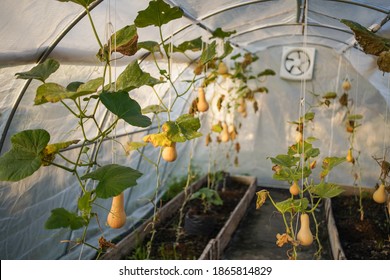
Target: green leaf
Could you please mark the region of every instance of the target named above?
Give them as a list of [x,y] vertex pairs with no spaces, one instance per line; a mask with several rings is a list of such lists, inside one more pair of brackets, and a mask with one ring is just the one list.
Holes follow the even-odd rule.
[[137,184],[136,180],[142,176],[142,173],[129,167],[123,166],[116,164],[110,164],[99,168],[81,177],[82,180],[91,179],[99,181],[99,182],[96,188],[96,196],[100,198],[107,198],[119,195],[121,193],[128,188],[136,185]]
[[90,214],[92,210],[92,192],[85,192],[78,200],[78,208],[84,217],[88,217]]
[[228,32],[223,31],[222,28],[218,27],[212,34],[212,38],[211,36],[210,39],[216,38],[220,38],[222,39],[227,38],[236,33],[236,31],[235,30],[231,31],[226,31]]
[[126,68],[119,76],[116,82],[117,90],[121,90],[127,92],[145,85],[153,87],[155,85],[161,83],[161,81],[152,77],[149,73],[143,72],[139,66],[137,59],[129,64]]
[[339,195],[344,191],[341,187],[336,185],[332,183],[327,183],[323,181],[322,180],[319,184],[314,186],[315,187],[310,188],[310,192],[313,194],[317,195],[322,198],[330,198],[335,197]]
[[221,125],[221,124],[218,123],[218,124],[213,125],[211,129],[212,131],[217,133],[221,133],[223,129]]
[[321,178],[323,178],[328,175],[331,170],[338,165],[346,161],[346,158],[344,157],[327,157],[323,159],[322,168],[323,169],[320,175]]
[[142,49],[141,48],[148,50],[148,51],[153,53],[156,52],[161,52],[159,43],[158,43],[154,41],[143,41],[145,42],[140,42],[136,45],[138,45],[138,49]]
[[157,114],[163,112],[167,112],[167,110],[161,106],[159,105],[150,105],[142,109],[142,113],[145,114],[152,113]]
[[356,22],[344,19],[340,20],[340,22],[346,25],[354,32],[356,40],[363,49],[366,54],[370,54],[378,56],[383,52],[386,52],[390,50],[390,39],[385,38],[377,35],[363,26]]
[[[179,52],[183,53],[187,51],[191,51],[195,52],[201,50],[203,42],[200,36],[197,38],[190,41],[186,41],[177,46],[173,46],[173,52]],[[169,51],[171,46],[170,44],[168,45],[164,45],[167,51]]]
[[137,45],[138,37],[137,30],[135,26],[136,25],[128,25],[116,32],[115,34],[111,35],[110,43],[112,52],[116,52],[115,51],[127,56],[130,56],[136,53],[138,49]]
[[77,84],[80,82],[76,82],[67,86],[73,89],[78,85],[78,86],[76,91],[70,91],[62,86],[58,84],[54,83],[47,83],[43,84],[37,88],[37,92],[34,101],[34,105],[39,105],[44,104],[48,102],[55,103],[60,101],[64,99],[75,99],[82,96],[88,95],[92,93],[96,92],[103,82],[103,78],[96,78],[85,83]]
[[159,27],[175,19],[182,18],[183,14],[179,7],[171,7],[162,0],[155,1],[150,1],[148,6],[145,10],[138,12],[138,16],[136,18],[134,22],[137,27],[146,27],[152,25]]
[[296,164],[300,161],[299,157],[295,157],[290,155],[281,154],[279,155],[278,155],[274,158],[271,157],[270,160],[271,158],[272,163],[283,167],[289,167],[296,166]]
[[83,82],[75,81],[76,82],[71,82],[66,88],[67,91],[76,92],[79,87],[83,84],[84,84]]
[[36,79],[41,81],[44,83],[47,78],[53,73],[57,71],[60,65],[56,60],[50,58],[41,63],[34,67],[30,70],[26,72],[22,72],[14,74],[16,75],[18,79]]
[[236,59],[241,57],[241,53],[239,53],[235,55],[230,58],[232,60],[236,60]]
[[328,92],[322,96],[324,99],[335,99],[337,97],[337,93],[335,92]]
[[257,77],[268,76],[272,76],[276,75],[275,71],[271,69],[267,69],[263,71],[258,74]]
[[75,230],[80,228],[86,225],[86,221],[81,217],[75,214],[70,212],[63,208],[56,208],[51,211],[51,215],[48,219],[45,224],[45,228],[48,229],[68,228],[68,226],[71,230]]
[[348,120],[358,120],[363,119],[363,115],[358,114],[352,115],[353,114],[347,116]]
[[117,92],[103,92],[99,97],[102,102],[109,111],[118,116],[118,118],[122,119],[131,125],[139,127],[146,127],[151,124],[151,120],[146,116],[142,115],[141,108],[139,104],[134,100],[130,98],[128,93],[124,91],[119,91]]
[[[305,114],[303,118],[303,120],[308,121],[312,121],[314,119],[315,115],[315,113],[313,112],[309,112]],[[300,122],[302,122],[302,116],[300,119]]]
[[175,122],[169,121],[165,123],[167,130],[167,136],[171,141],[176,142],[183,142],[202,136],[202,134],[196,131],[200,128],[200,122],[199,118],[196,118],[189,114],[184,114],[178,118]]
[[207,46],[203,51],[200,58],[200,62],[201,64],[205,64],[207,63],[216,57],[217,54],[216,49],[216,43],[214,40],[212,43],[207,45]]
[[224,45],[224,51],[223,55],[218,59],[222,60],[223,59],[232,53],[234,49],[233,49],[232,45],[228,42],[225,42]]
[[277,210],[282,213],[291,212],[301,212],[307,209],[309,202],[307,198],[295,199],[290,198],[281,202],[277,202],[276,205]]
[[48,132],[42,129],[38,129],[36,130],[26,130],[16,134],[11,137],[12,148],[0,158],[0,181],[19,181],[31,175],[41,167],[42,163],[42,152],[51,138]]

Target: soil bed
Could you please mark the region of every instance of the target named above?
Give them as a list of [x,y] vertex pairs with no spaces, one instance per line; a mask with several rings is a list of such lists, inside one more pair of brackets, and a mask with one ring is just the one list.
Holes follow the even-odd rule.
[[[285,232],[285,228],[281,214],[278,213],[272,204],[268,199],[260,209],[256,211],[256,197],[254,197],[246,213],[225,252],[223,259],[236,260],[284,260],[288,259],[287,252],[292,246],[286,245],[279,247],[276,244],[276,234]],[[318,249],[318,245],[315,241],[311,246],[305,247],[300,246],[297,248],[298,252],[298,259],[304,260],[319,259],[332,259],[330,244],[328,238],[325,213],[322,203],[316,212],[316,217],[317,221],[320,225],[319,232],[319,238],[321,242],[322,249],[319,255],[315,255]],[[288,189],[268,188],[258,188],[258,190],[263,189],[267,189],[276,201],[281,201],[290,197]],[[314,223],[311,223],[313,235],[315,232]]]
[[[150,259],[198,259],[211,239],[216,237],[219,232],[229,218],[230,214],[235,208],[245,193],[248,189],[248,185],[237,182],[233,180],[228,181],[232,181],[222,190],[218,192],[223,201],[223,205],[219,206],[212,206],[209,212],[212,213],[213,221],[212,227],[210,224],[209,230],[203,234],[189,234],[183,229],[184,221],[182,223],[182,227],[180,231],[179,243],[176,243],[177,227],[179,220],[179,213],[178,211],[174,213],[167,223],[160,226],[156,229],[156,234],[153,242]],[[201,209],[200,200],[196,199],[188,202],[184,209],[184,213],[188,212],[189,209]],[[150,236],[146,236],[142,245],[137,246],[137,248],[146,248],[146,242],[150,241]],[[125,258],[132,259],[136,259],[137,257],[135,253],[133,253]]]
[[384,205],[375,203],[371,198],[363,198],[364,220],[360,221],[359,204],[359,200],[353,196],[341,196],[332,199],[332,207],[338,231],[341,244],[347,259],[354,260],[390,260],[390,226],[389,221],[386,216],[386,210]]

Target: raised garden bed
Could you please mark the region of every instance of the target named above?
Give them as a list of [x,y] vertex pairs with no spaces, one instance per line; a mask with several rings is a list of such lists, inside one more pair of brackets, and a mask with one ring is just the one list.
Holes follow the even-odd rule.
[[377,204],[372,199],[373,189],[364,189],[363,194],[364,219],[360,220],[359,205],[359,198],[358,189],[349,187],[344,187],[345,191],[342,195],[327,202],[327,206],[328,226],[333,255],[335,259],[368,260],[386,260],[390,259],[390,226],[388,218],[386,215],[387,210],[384,204]]
[[[157,232],[153,244],[150,259],[219,259],[230,240],[232,235],[246,211],[254,196],[256,188],[256,178],[247,176],[229,176],[225,178],[226,184],[218,191],[224,203],[220,206],[212,207],[211,211],[215,213],[216,217],[216,223],[207,234],[189,234],[183,231],[181,235],[178,243],[176,243],[176,226],[178,222],[178,212],[185,200],[186,195],[183,191],[173,199],[158,210],[157,214],[158,220],[156,226]],[[123,259],[134,258],[137,248],[143,248],[150,237],[150,227],[153,217],[151,217],[129,235],[124,238],[113,248],[103,255],[101,259]],[[206,176],[190,186],[187,196],[203,187],[207,185],[207,178]],[[184,210],[187,211],[194,202],[190,201]]]

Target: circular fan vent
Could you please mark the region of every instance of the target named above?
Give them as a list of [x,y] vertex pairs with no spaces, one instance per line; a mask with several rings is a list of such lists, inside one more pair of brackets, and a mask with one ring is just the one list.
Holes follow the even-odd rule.
[[315,48],[298,48],[284,47],[283,51],[280,74],[282,78],[295,80],[299,80],[303,79],[307,80],[312,78],[314,62]]

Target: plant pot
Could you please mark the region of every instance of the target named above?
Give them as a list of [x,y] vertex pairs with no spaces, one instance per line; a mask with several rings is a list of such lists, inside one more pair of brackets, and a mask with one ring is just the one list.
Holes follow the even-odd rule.
[[[204,239],[206,244],[196,258],[201,259],[219,259],[230,240],[240,221],[244,215],[254,195],[256,187],[256,178],[248,176],[228,176],[228,179],[238,184],[245,185],[243,193],[237,202],[232,212],[224,213],[226,222],[220,228],[215,230],[216,234],[209,236],[202,235],[200,238]],[[143,242],[147,239],[150,232],[150,227],[153,217],[150,218],[128,235],[121,240],[116,246],[105,253],[101,259],[122,259],[129,255]],[[158,232],[168,225],[178,212],[186,198],[184,190],[174,198],[158,210],[156,214],[158,218],[155,226]],[[203,186],[207,185],[207,176],[189,186],[187,195],[190,195],[198,190]],[[160,247],[168,251],[168,247],[172,247],[175,242],[171,242],[161,243]],[[186,225],[194,230],[196,221]],[[187,239],[190,243],[195,235],[189,234]],[[180,243],[175,246],[185,246]],[[175,231],[171,229],[170,231]]]
[[353,259],[390,259],[390,244],[389,240],[390,232],[390,225],[388,220],[386,220],[385,204],[376,204],[372,199],[373,189],[364,188],[362,190],[364,217],[361,221],[359,209],[359,189],[346,186],[342,188],[346,191],[340,196],[326,202],[326,207],[329,237],[332,248],[333,257],[338,260]]

